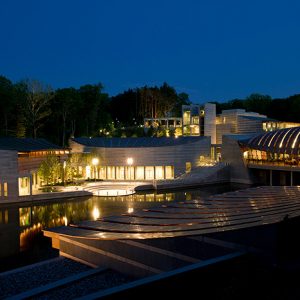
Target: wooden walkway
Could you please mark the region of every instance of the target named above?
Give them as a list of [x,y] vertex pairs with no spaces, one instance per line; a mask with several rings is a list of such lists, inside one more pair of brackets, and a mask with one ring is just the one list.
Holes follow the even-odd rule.
[[280,222],[287,216],[290,218],[300,216],[300,187],[259,187],[230,192],[205,198],[206,199],[170,203],[156,208],[142,210],[138,212],[103,218],[96,221],[85,221],[67,226],[49,229],[43,233],[47,236],[65,236],[95,240],[153,239],[158,238],[192,236],[245,228]]

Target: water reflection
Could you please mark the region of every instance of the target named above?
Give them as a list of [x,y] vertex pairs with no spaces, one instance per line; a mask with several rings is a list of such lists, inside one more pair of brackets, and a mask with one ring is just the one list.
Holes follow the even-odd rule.
[[218,186],[220,187],[205,188],[169,193],[161,193],[157,194],[153,193],[136,194],[127,196],[111,197],[101,197],[79,198],[71,200],[62,199],[59,202],[27,206],[18,205],[8,207],[4,209],[0,208],[0,258],[6,257],[17,254],[20,251],[27,250],[38,243],[36,237],[41,235],[41,229],[59,226],[64,226],[70,223],[75,223],[84,220],[95,220],[101,217],[126,213],[132,213],[140,209],[156,206],[172,201],[187,201],[196,199],[213,194],[231,190],[232,188],[228,186]]

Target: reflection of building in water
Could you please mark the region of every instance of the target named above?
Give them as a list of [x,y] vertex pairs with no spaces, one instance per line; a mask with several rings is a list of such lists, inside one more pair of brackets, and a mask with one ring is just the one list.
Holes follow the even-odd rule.
[[10,208],[0,209],[0,258],[11,256],[17,254],[19,251],[19,217],[18,208]]
[[20,196],[24,196],[31,195],[34,190],[40,188],[40,180],[37,172],[41,163],[47,156],[51,155],[57,158],[58,161],[62,160],[67,158],[68,150],[65,150],[43,139],[4,138],[0,138],[0,199],[3,200],[15,199]]

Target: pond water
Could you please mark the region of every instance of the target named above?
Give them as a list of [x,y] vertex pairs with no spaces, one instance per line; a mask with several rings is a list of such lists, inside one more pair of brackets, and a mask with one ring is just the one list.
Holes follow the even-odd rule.
[[135,211],[160,205],[168,202],[199,199],[211,195],[233,190],[239,189],[240,187],[228,185],[221,185],[219,186],[203,187],[198,189],[171,191],[164,193],[139,193],[127,196],[111,197],[84,197],[69,199],[64,199],[47,202],[30,204],[6,205],[0,205],[0,272],[6,270],[53,257],[58,256],[58,251],[51,248],[51,239],[43,237],[42,230],[48,228],[58,226],[63,226],[70,222],[76,222],[84,220],[94,220],[100,217],[125,213],[131,213]]

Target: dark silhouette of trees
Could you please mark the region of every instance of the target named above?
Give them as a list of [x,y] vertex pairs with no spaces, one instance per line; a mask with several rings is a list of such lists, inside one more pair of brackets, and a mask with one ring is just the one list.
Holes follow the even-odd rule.
[[[184,93],[179,93],[172,87],[165,82],[160,86],[147,86],[131,89],[112,97],[103,92],[104,87],[101,83],[84,85],[79,88],[70,87],[53,90],[48,86],[36,80],[26,80],[14,83],[4,76],[0,76],[0,136],[14,136],[21,137],[30,136],[35,138],[43,137],[59,145],[66,146],[69,138],[75,136],[145,136],[142,126],[144,118],[158,117],[181,116],[181,105],[190,104],[188,95]],[[220,103],[216,102],[218,114],[225,109],[234,109],[241,108],[260,113],[281,121],[300,122],[300,93],[286,98],[274,99],[267,95],[252,94],[244,99],[235,99]],[[162,129],[149,129],[146,136],[159,136],[164,134]]]
[[45,124],[45,120],[51,113],[50,106],[50,102],[54,96],[54,93],[50,87],[45,85],[40,82],[36,80],[26,80],[24,83],[26,87],[26,97],[23,104],[23,112],[27,135],[37,139],[37,133],[40,128]]

